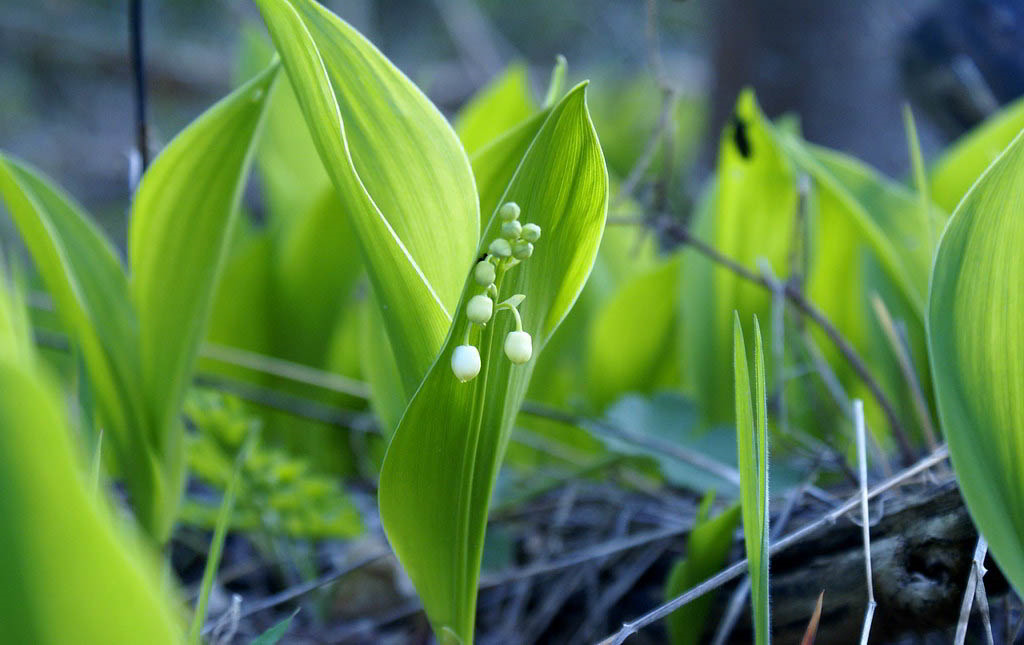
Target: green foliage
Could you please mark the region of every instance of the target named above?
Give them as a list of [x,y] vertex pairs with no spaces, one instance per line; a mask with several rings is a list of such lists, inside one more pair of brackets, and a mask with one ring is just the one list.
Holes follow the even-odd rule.
[[650,393],[657,387],[676,384],[679,359],[675,354],[678,327],[677,282],[680,275],[680,255],[674,255],[654,268],[625,282],[616,293],[604,303],[588,329],[586,349],[586,379],[590,398],[597,409],[603,409],[621,394],[628,392]]
[[[671,569],[666,583],[665,594],[666,601],[670,600],[703,582],[722,569],[731,548],[733,535],[740,520],[740,505],[734,503],[713,518],[708,518],[715,496],[713,489],[705,495],[698,510],[694,527],[688,536],[686,557],[676,562]],[[666,618],[666,625],[672,645],[695,645],[701,641],[716,595],[710,592],[682,607]]]
[[449,328],[465,275],[473,260],[479,233],[478,202],[470,167],[460,142],[446,120],[419,90],[357,31],[311,0],[258,0],[259,7],[289,76],[320,156],[351,219],[374,292],[382,311],[406,392],[413,392],[433,362]]
[[[392,440],[382,469],[379,496],[382,523],[395,551],[416,586],[436,633],[448,627],[466,644],[472,641],[477,581],[489,500],[515,416],[524,398],[534,359],[520,368],[504,358],[500,340],[510,330],[512,320],[496,318],[481,333],[482,374],[468,383],[458,383],[449,366],[455,346],[462,344],[467,332],[466,304],[475,291],[471,280],[460,302],[448,340],[407,409]],[[607,178],[601,153],[585,106],[583,85],[572,90],[552,111],[520,165],[504,197],[521,205],[524,220],[538,223],[544,232],[532,258],[509,272],[499,290],[498,301],[515,294],[527,294],[522,313],[522,328],[532,335],[538,353],[571,308],[589,274],[603,230],[607,201]],[[500,218],[493,216],[479,245],[483,251],[499,230]]]
[[754,317],[755,335],[755,387],[752,410],[747,352],[738,313],[734,317],[734,357],[736,424],[738,451],[738,466],[740,473],[743,528],[751,583],[751,597],[756,645],[767,645],[770,641],[769,569],[769,522],[767,405],[763,346],[758,320]]
[[999,155],[1024,127],[1024,98],[1021,98],[988,119],[949,148],[934,165],[929,176],[930,192],[935,202],[948,212],[952,212],[979,176]]
[[122,266],[113,250],[77,206],[32,169],[0,156],[0,190],[53,298],[67,331],[81,350],[101,414],[109,428],[117,464],[131,492],[138,520],[158,543],[167,540],[177,511],[185,476],[183,432],[177,415],[198,349],[251,154],[253,140],[261,122],[266,95],[276,75],[276,67],[271,67],[205,113],[170,143],[145,174],[133,201],[129,248],[130,272]]
[[143,543],[125,529],[108,500],[97,494],[85,475],[83,461],[72,440],[72,432],[62,408],[61,395],[34,355],[26,311],[17,293],[8,293],[6,279],[0,274],[0,450],[5,457],[0,464],[0,541],[0,642],[17,643],[101,645],[107,643],[183,643],[180,619],[175,614],[171,591],[165,588],[156,560]]
[[[245,454],[239,472],[238,491],[229,526],[236,531],[309,538],[347,538],[359,535],[363,529],[361,516],[338,485],[336,478],[316,473],[305,459],[288,455],[285,451],[255,444]],[[234,476],[235,465],[247,437],[259,428],[260,422],[235,399],[210,392],[196,391],[186,400],[185,413],[198,431],[189,437],[189,466],[192,474],[207,484],[227,492]],[[182,520],[208,529],[216,526],[219,511],[217,505],[200,499],[187,499],[182,511]]]
[[484,88],[477,92],[461,110],[455,119],[455,128],[467,154],[472,155],[478,150],[535,113],[538,109],[530,89],[525,65],[518,63],[508,66]]
[[[716,179],[709,195],[702,202],[696,227],[717,250],[758,274],[765,260],[780,279],[799,278],[807,295],[864,357],[873,373],[887,374],[887,383],[902,383],[889,347],[879,340],[870,306],[871,293],[880,292],[895,315],[907,322],[912,347],[923,357],[923,316],[930,259],[930,230],[922,220],[920,202],[914,194],[849,157],[805,143],[797,134],[773,125],[763,115],[749,91],[738,100],[734,120],[723,133]],[[724,332],[734,311],[769,319],[772,292],[741,278],[722,266],[708,267],[706,259],[684,258],[683,309],[687,384],[696,393],[710,423],[727,419],[729,373],[714,358],[727,354],[730,340]],[[816,331],[813,336],[851,396],[861,396],[869,401],[869,418],[877,428],[887,426],[864,387],[824,334]],[[932,211],[929,218],[939,223],[943,215]],[[805,199],[801,199],[801,182],[806,184]]]
[[1024,134],[1019,134],[973,186],[954,213],[939,245],[932,277],[928,314],[929,350],[940,416],[959,484],[972,517],[989,544],[993,556],[1018,593],[1024,591],[1024,469],[1024,361],[1024,263],[1021,258],[1024,230],[1020,204],[1024,203]]
[[288,632],[295,617],[295,614],[292,615],[280,621],[256,638],[250,641],[250,645],[276,645],[284,636]]

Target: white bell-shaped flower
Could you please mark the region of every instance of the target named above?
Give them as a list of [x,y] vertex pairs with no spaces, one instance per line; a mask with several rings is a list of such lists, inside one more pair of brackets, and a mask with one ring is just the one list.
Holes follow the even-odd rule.
[[493,301],[486,295],[475,295],[468,302],[466,311],[468,319],[474,323],[483,324],[491,319],[493,311]]
[[518,364],[523,364],[529,361],[532,356],[532,338],[529,333],[522,331],[512,331],[507,335],[504,345],[504,352],[511,362]]
[[473,379],[479,374],[481,367],[481,359],[478,349],[472,345],[461,345],[456,347],[453,353],[451,362],[452,370],[456,377],[462,382],[466,382]]

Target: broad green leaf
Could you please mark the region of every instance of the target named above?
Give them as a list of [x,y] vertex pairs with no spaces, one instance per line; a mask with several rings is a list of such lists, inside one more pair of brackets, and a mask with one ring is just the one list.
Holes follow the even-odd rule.
[[[477,585],[489,500],[514,420],[525,394],[536,357],[572,306],[590,273],[603,231],[607,205],[607,177],[601,151],[585,106],[584,87],[579,85],[554,108],[519,167],[503,201],[515,201],[522,207],[522,222],[537,222],[544,232],[532,257],[509,271],[499,289],[499,301],[518,293],[527,295],[521,309],[524,330],[533,336],[534,356],[525,366],[515,366],[503,355],[503,338],[513,327],[509,312],[499,312],[479,335],[483,372],[469,383],[460,383],[450,370],[453,350],[464,342],[467,330],[466,301],[481,289],[469,279],[445,346],[410,403],[392,440],[382,469],[379,496],[382,523],[394,550],[417,589],[436,634],[451,632],[467,645],[472,641]],[[481,242],[481,251],[496,236],[501,220],[493,214]]]
[[473,95],[455,117],[455,128],[468,155],[472,155],[478,150],[537,111],[538,107],[532,95],[529,85],[526,65],[515,63],[510,65],[483,88]]
[[1024,127],[1024,98],[1020,98],[989,118],[950,147],[933,167],[929,176],[930,192],[936,204],[951,213],[979,176],[999,155]]
[[165,470],[160,489],[138,501],[141,520],[159,540],[168,537],[185,475],[183,434],[178,415],[204,333],[218,277],[225,262],[230,235],[270,89],[278,71],[275,64],[204,113],[165,148],[144,175],[133,200],[129,247],[131,273],[130,290],[138,314],[142,383],[147,403],[147,437]]
[[940,241],[932,276],[928,315],[929,348],[940,417],[960,487],[974,522],[988,541],[992,555],[1018,593],[1024,592],[1024,393],[1024,261],[1020,252],[1024,241],[1024,134],[1020,134],[984,173],[958,207]]
[[674,384],[678,358],[675,354],[677,325],[677,281],[680,276],[680,257],[676,255],[664,261],[657,267],[627,282],[600,310],[588,330],[586,350],[588,395],[599,411],[626,392],[650,393],[657,387],[665,387]]
[[404,383],[412,391],[427,372],[444,340],[479,238],[478,201],[468,160],[453,130],[421,91],[356,30],[311,0],[256,0],[287,71],[322,160],[352,221],[370,279],[382,310]]
[[738,313],[734,317],[734,362],[738,467],[740,472],[742,513],[746,552],[751,580],[751,596],[755,633],[755,642],[759,645],[767,645],[770,641],[770,619],[768,574],[769,568],[769,539],[767,417],[763,348],[760,328],[755,316],[755,377],[754,408],[751,407],[751,392],[746,349]]
[[[714,491],[710,491],[703,499],[699,509],[696,523],[687,540],[686,557],[678,561],[671,570],[665,587],[665,599],[670,600],[705,581],[723,568],[732,545],[733,535],[740,519],[740,505],[732,504],[715,517],[709,519],[710,507],[714,500]],[[710,615],[715,594],[709,593],[693,601],[665,618],[671,645],[694,645],[700,643]]]
[[71,429],[62,411],[62,399],[35,362],[21,305],[0,292],[0,451],[5,456],[0,465],[0,513],[8,520],[0,523],[0,575],[4,582],[0,590],[0,643],[20,643],[97,645],[111,643],[182,643],[182,629],[155,559],[134,536],[121,531],[120,520],[104,498],[96,496],[84,475],[81,456],[73,447]]

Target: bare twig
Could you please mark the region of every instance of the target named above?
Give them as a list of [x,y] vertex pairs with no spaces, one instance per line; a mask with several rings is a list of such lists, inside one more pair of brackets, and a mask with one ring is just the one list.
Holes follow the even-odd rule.
[[861,645],[867,645],[873,616],[877,605],[874,594],[871,558],[870,535],[870,521],[868,507],[866,436],[863,402],[858,399],[853,401],[853,409],[856,432],[860,487],[861,524],[864,549],[866,584],[868,592],[868,602],[865,614],[861,637]]
[[134,97],[136,140],[136,148],[141,166],[140,177],[149,164],[148,136],[146,98],[146,86],[143,41],[143,27],[142,0],[130,0],[129,11],[130,45],[134,87]]
[[[619,645],[642,628],[659,620],[692,601],[732,581],[747,571],[748,563],[746,559],[737,562],[691,589],[630,622],[624,623],[620,630],[601,641],[601,645]],[[825,526],[830,525],[860,505],[862,496],[858,494],[834,510],[788,535],[772,545],[769,554],[773,555],[791,546]],[[948,449],[943,445],[927,457],[875,487],[868,493],[867,498],[871,499],[928,470],[948,458]]]
[[[984,561],[987,551],[987,542],[984,537],[979,535],[974,554],[972,565],[964,595],[954,640],[954,645],[964,645],[971,612],[979,588],[983,591],[984,585],[982,579],[986,572]],[[989,644],[993,642],[990,623],[986,623],[986,637]],[[987,615],[987,595],[984,610]]]

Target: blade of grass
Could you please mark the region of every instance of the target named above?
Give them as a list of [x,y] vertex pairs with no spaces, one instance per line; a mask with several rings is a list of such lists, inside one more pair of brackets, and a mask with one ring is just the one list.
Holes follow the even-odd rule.
[[815,638],[822,610],[824,590],[819,595],[815,608],[804,635],[801,641],[801,645],[813,645]]
[[863,400],[855,399],[853,403],[853,409],[856,433],[858,459],[859,467],[860,503],[865,564],[866,582],[868,593],[868,602],[863,625],[861,639],[861,645],[867,645],[874,612],[877,604],[874,596],[871,560],[867,478],[866,435]]
[[201,631],[206,618],[208,604],[226,537],[244,463],[259,433],[251,430],[236,458],[232,476],[224,493],[217,519],[204,572],[199,596],[190,630],[189,641],[195,645],[201,645]]

